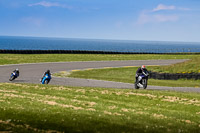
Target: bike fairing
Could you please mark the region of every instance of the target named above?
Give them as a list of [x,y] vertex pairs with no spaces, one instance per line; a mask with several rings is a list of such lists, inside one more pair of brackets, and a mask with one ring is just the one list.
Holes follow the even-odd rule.
[[51,75],[50,70],[47,70],[43,75],[42,79],[41,80],[42,84],[44,84],[47,79],[47,85],[49,83],[51,79]]
[[13,71],[11,74],[9,81],[10,80],[11,81],[18,77],[20,75],[18,73]]
[[46,83],[45,82],[46,79],[48,82],[51,80],[51,75],[49,74],[45,74],[45,75],[42,79],[42,84]]
[[9,81],[10,80],[11,81],[18,77],[19,75],[19,69],[17,67],[11,74]]

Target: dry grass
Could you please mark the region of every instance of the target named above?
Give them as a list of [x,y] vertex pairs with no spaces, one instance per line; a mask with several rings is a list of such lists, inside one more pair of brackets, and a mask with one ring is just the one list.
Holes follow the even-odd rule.
[[93,132],[160,132],[198,132],[200,128],[200,112],[199,108],[200,102],[200,98],[199,94],[174,92],[142,90],[116,89],[93,88],[75,87],[32,85],[22,84],[0,83],[0,129],[1,131],[16,132]]

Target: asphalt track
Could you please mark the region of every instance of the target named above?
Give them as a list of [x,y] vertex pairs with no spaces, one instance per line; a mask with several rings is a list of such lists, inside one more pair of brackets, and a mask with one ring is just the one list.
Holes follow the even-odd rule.
[[[46,63],[26,64],[8,65],[4,65],[0,66],[0,82],[10,82],[8,79],[9,79],[10,74],[14,69],[18,68],[20,72],[20,76],[15,80],[11,82],[16,83],[30,83],[39,84],[40,82],[39,80],[47,69],[51,70],[51,73],[53,73],[61,71],[67,71],[83,69],[94,68],[115,67],[133,66],[150,65],[168,65],[178,63],[185,61],[186,60],[180,59],[176,60],[148,60],[116,61],[98,61],[76,62],[60,62]],[[87,79],[69,78],[65,78],[53,77],[50,83],[51,84],[56,85],[75,86],[94,87],[115,88],[125,89],[130,88],[128,89],[134,88],[134,84],[117,82],[107,81],[95,80]],[[200,92],[200,88],[184,87],[166,87],[152,86],[148,86],[147,89],[162,90],[182,91],[187,92]],[[134,76],[133,79],[134,81]]]

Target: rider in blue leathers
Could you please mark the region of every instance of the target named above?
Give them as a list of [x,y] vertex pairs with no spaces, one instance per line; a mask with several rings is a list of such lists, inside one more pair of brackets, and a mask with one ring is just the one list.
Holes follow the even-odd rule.
[[50,70],[47,70],[43,75],[43,77],[41,79],[42,84],[44,84],[45,80],[48,80],[48,84],[51,79],[51,75]]

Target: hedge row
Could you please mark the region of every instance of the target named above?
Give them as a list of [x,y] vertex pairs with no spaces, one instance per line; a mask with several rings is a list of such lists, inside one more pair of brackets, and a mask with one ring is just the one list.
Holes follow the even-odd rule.
[[162,73],[154,72],[150,72],[150,74],[149,78],[164,80],[171,80],[186,79],[193,79],[197,80],[200,79],[200,73],[174,73],[176,74],[168,73]]
[[79,50],[0,50],[0,53],[13,54],[134,54],[132,53],[139,54],[144,54],[146,53],[132,52],[121,52],[105,51],[95,51]]
[[109,51],[95,51],[79,50],[8,50],[0,49],[0,53],[9,54],[200,54],[200,53],[162,53],[140,52],[125,52]]

